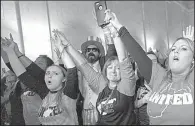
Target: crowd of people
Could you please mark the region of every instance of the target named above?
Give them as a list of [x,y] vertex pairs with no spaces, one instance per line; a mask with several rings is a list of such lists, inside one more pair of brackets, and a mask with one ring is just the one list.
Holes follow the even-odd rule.
[[51,40],[55,47],[56,54],[61,63],[54,63],[50,58],[45,55],[41,55],[33,62],[19,50],[18,46],[11,34],[9,38],[1,38],[1,55],[5,63],[10,70],[6,72],[1,78],[1,125],[194,125],[194,27],[189,26],[183,33],[183,37],[178,38],[167,52],[167,56],[161,63],[157,54],[152,51],[145,52],[139,44],[131,35],[125,27],[120,23],[115,14],[109,10],[106,10],[105,22],[109,24],[101,28],[106,38],[105,40],[108,47],[106,55],[100,37],[89,36],[86,42],[82,43],[81,48],[81,52],[75,49],[64,33],[56,29],[53,30],[53,36]]

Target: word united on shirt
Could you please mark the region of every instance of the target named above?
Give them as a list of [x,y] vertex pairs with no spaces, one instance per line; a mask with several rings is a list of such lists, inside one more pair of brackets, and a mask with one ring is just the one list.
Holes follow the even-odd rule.
[[162,94],[154,92],[150,97],[149,100],[151,102],[162,105],[162,104],[169,105],[186,105],[193,104],[193,98],[191,93],[187,93],[179,94],[180,93],[174,94]]

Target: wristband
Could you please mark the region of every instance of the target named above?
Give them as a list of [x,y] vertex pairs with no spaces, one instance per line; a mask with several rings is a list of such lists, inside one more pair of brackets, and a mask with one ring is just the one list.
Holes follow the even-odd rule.
[[62,54],[65,49],[72,44],[68,43],[67,45],[62,45],[64,46],[63,49],[60,54],[59,59],[61,59]]
[[25,55],[23,54],[18,57],[19,58],[23,56]]
[[68,43],[67,45],[64,45],[64,48],[66,48],[72,44]]

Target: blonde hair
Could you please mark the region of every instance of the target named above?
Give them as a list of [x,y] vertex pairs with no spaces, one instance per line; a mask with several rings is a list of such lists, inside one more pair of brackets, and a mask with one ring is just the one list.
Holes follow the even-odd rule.
[[[167,65],[166,70],[167,68],[167,72],[164,76],[163,79],[160,84],[165,84],[173,82],[172,81],[172,73],[170,68],[169,67],[168,59],[169,59],[169,55],[171,51],[171,48],[170,48],[167,53],[167,57],[168,56],[166,59],[166,63]],[[187,42],[190,48],[190,49],[193,53],[193,61],[194,59],[194,42],[191,40],[187,38],[181,37],[179,38],[174,42],[172,46],[174,46],[174,45],[177,41],[182,40]],[[193,64],[192,62],[191,67],[185,78],[185,82],[192,71],[193,71],[194,67],[194,62]],[[159,91],[160,91],[162,87],[160,87]]]

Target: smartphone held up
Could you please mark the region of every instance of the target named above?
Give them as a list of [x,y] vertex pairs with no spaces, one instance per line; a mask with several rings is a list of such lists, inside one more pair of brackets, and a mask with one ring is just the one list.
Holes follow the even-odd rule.
[[99,2],[95,2],[94,5],[95,12],[97,20],[98,26],[103,27],[107,25],[108,24],[110,23],[103,20],[105,20],[105,15],[106,17],[105,11],[107,10],[107,6],[106,1],[97,1]]

